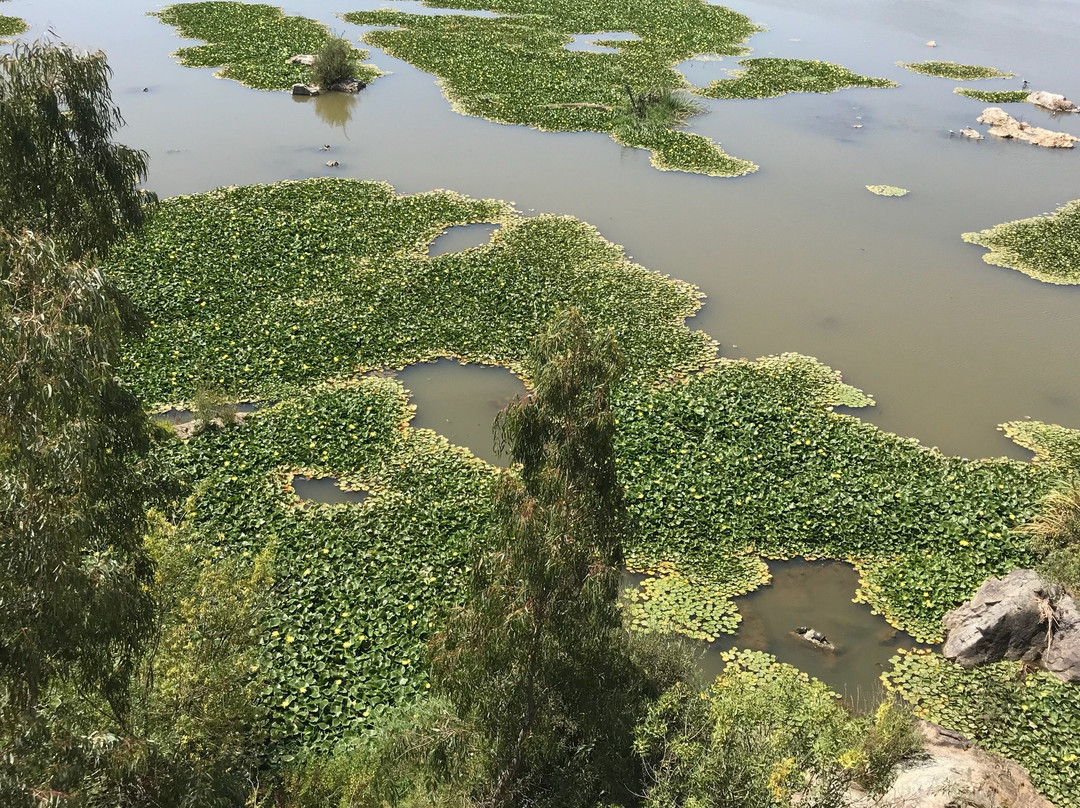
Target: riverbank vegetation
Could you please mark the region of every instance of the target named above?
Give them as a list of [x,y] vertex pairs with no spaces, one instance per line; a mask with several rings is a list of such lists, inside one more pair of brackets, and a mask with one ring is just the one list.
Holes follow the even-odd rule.
[[1080,688],[1020,662],[1003,662],[967,670],[935,653],[907,653],[895,659],[893,668],[882,676],[887,688],[911,704],[917,716],[964,733],[982,747],[1016,761],[1027,769],[1036,787],[1058,808],[1076,808],[1080,803]]
[[996,78],[1012,78],[1014,74],[1001,71],[992,67],[961,64],[949,61],[927,61],[916,63],[896,62],[896,64],[911,71],[925,75],[958,80],[972,80]]
[[[334,37],[325,25],[303,16],[286,16],[278,6],[223,1],[173,4],[154,14],[163,22],[176,27],[180,35],[187,38],[204,40],[207,44],[180,48],[174,55],[184,65],[191,67],[219,67],[216,76],[232,79],[252,88],[264,90],[286,90],[296,83],[307,84],[311,80],[310,66],[288,63],[291,57],[304,54],[315,55]],[[367,52],[351,48],[351,62],[357,66],[351,77],[369,83],[382,74],[375,66],[358,64],[370,56]]]
[[983,260],[989,264],[1017,270],[1043,282],[1064,285],[1080,283],[1080,199],[1063,206],[1049,216],[1039,216],[1001,224],[986,230],[963,234],[963,240],[988,248],[990,252],[983,255]]

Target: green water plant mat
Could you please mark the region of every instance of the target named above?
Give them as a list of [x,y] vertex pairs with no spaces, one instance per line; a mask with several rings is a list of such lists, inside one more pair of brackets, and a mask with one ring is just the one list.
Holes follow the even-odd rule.
[[11,16],[0,15],[0,39],[5,39],[13,37],[23,33],[28,29],[27,24],[21,18]]
[[875,195],[889,197],[901,197],[905,196],[910,192],[906,189],[889,185],[866,185],[866,189]]
[[992,67],[960,64],[949,61],[927,61],[925,62],[913,63],[897,62],[896,64],[911,71],[925,75],[958,80],[972,80],[996,78],[1012,78],[1014,74],[1000,71]]
[[961,732],[985,749],[1005,756],[1021,764],[1030,774],[1033,783],[1057,808],[1078,808],[1080,804],[1080,686],[1063,682],[1045,671],[1027,669],[1020,662],[1004,662],[966,670],[935,653],[903,654],[893,660],[894,666],[882,678],[887,688],[913,705],[919,717]]
[[1026,90],[987,91],[969,88],[956,88],[953,93],[985,103],[994,104],[1015,103],[1024,102],[1030,93]]
[[[141,236],[117,248],[111,258],[111,274],[151,319],[143,339],[127,344],[126,374],[145,401],[161,403],[190,401],[200,388],[216,389],[237,400],[281,397],[330,378],[350,379],[372,368],[403,365],[445,355],[518,370],[532,340],[557,310],[576,305],[597,328],[611,328],[628,358],[631,376],[653,379],[703,366],[715,357],[714,342],[683,324],[700,306],[700,294],[690,285],[658,275],[627,260],[623,250],[578,219],[547,215],[523,218],[504,202],[472,199],[442,191],[399,197],[388,184],[344,179],[319,179],[221,190],[165,200]],[[448,227],[478,222],[502,224],[489,244],[429,259],[427,246]]]
[[1064,285],[1080,283],[1080,200],[1074,200],[1051,214],[1001,224],[986,230],[963,234],[963,240],[988,248],[990,252],[983,255],[983,260],[989,264],[1017,270],[1043,282]]
[[897,86],[895,82],[885,79],[862,76],[838,65],[815,60],[784,59],[778,58],[753,58],[739,61],[743,68],[730,78],[714,81],[701,93],[707,97],[719,99],[752,98],[769,98],[791,93],[806,92],[827,93],[853,87],[889,88]]
[[[294,55],[316,53],[333,36],[325,25],[303,16],[286,16],[278,6],[222,1],[176,4],[155,13],[162,22],[176,27],[180,36],[203,40],[208,44],[181,48],[174,54],[183,65],[194,67],[221,67],[217,76],[236,80],[249,87],[265,90],[284,90],[297,83],[310,82],[309,70],[306,66],[286,63]],[[361,65],[356,78],[368,83],[382,74],[375,66]],[[368,52],[356,50],[356,61],[368,59]]]
[[[754,163],[727,155],[715,141],[678,128],[686,115],[657,115],[650,104],[663,105],[667,93],[690,85],[672,66],[697,55],[734,56],[745,54],[744,41],[759,29],[746,17],[721,6],[697,0],[650,0],[628,3],[623,0],[454,0],[426,3],[430,6],[496,12],[494,19],[456,14],[421,15],[386,9],[345,14],[343,19],[356,24],[381,27],[365,35],[365,41],[436,76],[455,111],[503,123],[522,124],[548,131],[603,131],[625,145],[647,149],[656,168],[735,177],[756,170]],[[765,59],[747,61],[745,75],[702,92],[717,97],[760,97],[805,90],[826,91],[855,83],[882,86],[892,83],[857,76],[839,67],[819,62]],[[616,47],[614,54],[566,50],[575,35],[625,31],[638,36],[636,40],[613,42],[599,37],[596,44]],[[630,95],[654,98],[635,106]]]

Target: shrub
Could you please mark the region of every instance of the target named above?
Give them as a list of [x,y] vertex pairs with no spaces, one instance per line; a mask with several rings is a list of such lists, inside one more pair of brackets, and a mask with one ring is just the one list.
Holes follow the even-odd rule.
[[1039,513],[1027,524],[1020,529],[1030,537],[1032,549],[1039,559],[1038,566],[1043,574],[1061,584],[1074,595],[1080,594],[1080,479],[1073,478],[1061,488],[1052,492],[1042,501]]
[[328,89],[336,83],[352,78],[357,73],[357,64],[356,53],[350,44],[343,38],[334,37],[328,40],[315,56],[311,69],[312,82],[324,89]]

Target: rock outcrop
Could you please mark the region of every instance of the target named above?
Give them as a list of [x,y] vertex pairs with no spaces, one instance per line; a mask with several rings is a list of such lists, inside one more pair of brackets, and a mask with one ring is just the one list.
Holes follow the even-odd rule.
[[1035,91],[1028,95],[1025,100],[1033,104],[1038,107],[1055,112],[1075,112],[1080,111],[1080,107],[1068,100],[1065,96],[1044,91]]
[[977,140],[981,140],[984,139],[984,136],[976,130],[971,128],[966,128],[962,130],[961,129],[960,134],[964,137]]
[[1067,682],[1080,682],[1080,612],[1073,598],[1032,570],[1016,570],[1000,579],[992,578],[983,584],[970,602],[948,613],[944,619],[946,638],[942,655],[966,668],[1006,660],[1021,660],[1032,663],[1041,662],[1048,671]]
[[1052,148],[1073,148],[1074,143],[1080,139],[1068,133],[1051,131],[1017,120],[1000,108],[991,107],[984,110],[977,122],[990,124],[989,134],[997,137],[1018,139],[1035,145]]
[[354,78],[353,78],[334,83],[329,87],[330,91],[351,94],[356,94],[366,87],[366,83]]
[[918,722],[925,744],[923,757],[900,765],[894,784],[885,795],[875,799],[855,794],[850,795],[852,808],[957,808],[1053,808],[1052,804],[1039,794],[1032,784],[1026,770],[1016,763],[976,748],[965,736],[928,722]]
[[311,54],[300,54],[289,57],[286,61],[287,64],[295,64],[307,66],[313,65],[315,58],[315,56]]
[[297,83],[292,86],[291,92],[293,96],[316,96],[320,95],[320,88],[316,85],[312,85]]
[[797,627],[793,633],[794,636],[799,638],[822,650],[831,651],[836,651],[834,644],[821,632],[810,627]]

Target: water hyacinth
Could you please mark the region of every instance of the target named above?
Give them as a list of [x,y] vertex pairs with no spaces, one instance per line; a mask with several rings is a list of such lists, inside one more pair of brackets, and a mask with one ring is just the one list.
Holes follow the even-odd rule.
[[866,189],[875,195],[889,197],[901,197],[905,196],[910,192],[906,189],[889,185],[865,185]]
[[701,93],[707,97],[719,99],[750,98],[769,98],[791,93],[804,92],[827,93],[853,87],[891,88],[898,85],[890,80],[859,75],[839,65],[813,60],[770,58],[753,58],[739,61],[744,69],[734,73],[731,78],[714,81]]
[[951,61],[926,61],[917,63],[896,62],[897,65],[917,73],[930,76],[960,80],[974,80],[996,78],[1011,78],[1015,74],[1000,71],[996,68],[974,65],[959,64]]
[[[206,41],[205,45],[183,47],[174,54],[183,65],[194,67],[221,67],[216,76],[232,79],[252,88],[266,90],[285,90],[297,83],[307,83],[310,79],[309,67],[286,62],[291,56],[317,53],[333,36],[325,25],[303,16],[286,16],[278,6],[222,1],[172,4],[156,14],[162,22],[176,27],[181,36]],[[361,65],[355,78],[368,83],[382,74],[375,66]],[[354,50],[354,61],[368,59],[367,51]]]
[[1080,200],[1074,200],[1051,214],[1001,224],[987,230],[963,234],[964,241],[988,248],[990,252],[983,255],[983,260],[989,264],[1017,270],[1043,282],[1064,285],[1080,283]]
[[984,103],[994,104],[1017,103],[1025,101],[1030,92],[1025,90],[987,91],[969,88],[955,88],[953,93]]

